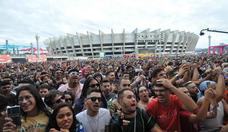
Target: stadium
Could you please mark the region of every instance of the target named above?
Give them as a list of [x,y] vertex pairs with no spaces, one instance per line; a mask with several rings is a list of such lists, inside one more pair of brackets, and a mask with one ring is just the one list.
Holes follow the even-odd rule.
[[143,31],[139,31],[136,29],[130,33],[126,33],[124,29],[122,33],[114,33],[112,29],[110,33],[106,34],[101,31],[97,34],[89,32],[87,34],[77,33],[75,35],[71,34],[67,34],[66,36],[61,36],[57,38],[49,38],[44,42],[47,47],[49,54],[56,55],[66,56],[71,57],[86,57],[95,58],[109,56],[122,56],[128,54],[145,54],[149,53],[154,54],[162,54],[177,55],[188,53],[194,51],[194,50],[199,38],[199,36],[193,33],[189,32],[174,30],[176,31],[171,31],[170,29],[161,31],[160,28],[151,32],[149,28]]

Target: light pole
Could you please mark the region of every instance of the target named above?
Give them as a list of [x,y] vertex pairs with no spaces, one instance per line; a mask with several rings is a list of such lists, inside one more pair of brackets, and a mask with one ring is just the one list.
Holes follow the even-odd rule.
[[34,37],[36,38],[37,46],[37,51],[38,61],[40,61],[40,54],[39,41],[39,36],[37,35]]
[[[223,33],[228,34],[228,32],[226,31],[216,30],[212,30],[208,28],[204,29],[201,30],[199,35],[202,36],[205,34],[204,31],[212,32]],[[208,53],[210,54],[211,38],[210,34],[208,37],[209,42],[208,45]]]
[[203,28],[200,32],[200,36],[204,35],[205,34],[204,31],[213,32],[221,33],[225,33],[228,34],[228,32],[226,31],[216,30],[212,30],[208,28],[204,29]]

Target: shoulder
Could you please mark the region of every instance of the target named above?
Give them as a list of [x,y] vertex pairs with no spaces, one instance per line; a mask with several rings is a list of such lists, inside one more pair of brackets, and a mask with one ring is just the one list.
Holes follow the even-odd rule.
[[85,118],[86,112],[86,110],[85,110],[81,112],[77,114],[76,113],[76,117],[78,120],[82,120],[80,119]]
[[102,116],[111,116],[110,111],[109,110],[104,108],[100,108],[99,111],[99,115]]
[[151,100],[147,106],[148,107],[145,109],[149,110],[147,109],[152,109],[154,106],[158,104],[158,102],[157,98],[153,98],[155,99],[151,99]]

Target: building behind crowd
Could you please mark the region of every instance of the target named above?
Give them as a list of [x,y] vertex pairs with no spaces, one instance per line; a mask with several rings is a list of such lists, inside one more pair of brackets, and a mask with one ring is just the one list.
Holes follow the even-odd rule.
[[149,29],[140,32],[136,29],[130,33],[126,33],[124,29],[122,33],[114,33],[112,29],[110,33],[106,34],[101,31],[97,34],[92,33],[87,31],[87,34],[77,33],[75,35],[69,34],[65,36],[61,36],[57,38],[52,38],[48,39],[44,42],[48,49],[49,54],[73,57],[89,57],[96,58],[102,56],[122,56],[125,54],[141,54],[145,53],[160,54],[181,54],[188,53],[194,51],[194,50],[199,38],[199,36],[193,33],[182,31],[174,30],[176,31],[171,31],[170,29],[161,31],[160,29],[152,31]]

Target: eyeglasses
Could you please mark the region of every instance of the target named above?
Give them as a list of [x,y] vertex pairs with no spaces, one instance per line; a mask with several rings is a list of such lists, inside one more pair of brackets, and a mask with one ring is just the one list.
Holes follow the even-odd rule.
[[101,97],[90,97],[87,99],[91,99],[92,102],[96,102],[94,101],[98,100],[98,102],[101,102]]
[[29,95],[28,96],[20,97],[18,99],[19,104],[21,102],[23,102],[23,100],[27,100],[26,101],[31,99],[33,97]]
[[98,84],[92,84],[88,86],[92,88],[100,87],[100,85]]

